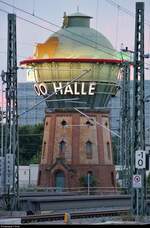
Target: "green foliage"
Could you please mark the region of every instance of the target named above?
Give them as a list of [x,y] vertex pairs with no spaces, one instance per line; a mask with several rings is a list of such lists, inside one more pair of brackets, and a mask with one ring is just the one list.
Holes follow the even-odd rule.
[[84,176],[81,176],[79,179],[80,185],[82,188],[85,184]]
[[20,165],[28,165],[32,163],[32,164],[39,163],[40,161],[41,149],[42,145],[43,131],[44,129],[43,124],[39,124],[34,126],[28,125],[19,127],[19,161]]
[[[39,124],[35,125],[30,125],[20,126],[19,129],[19,164],[22,165],[36,164],[40,162],[41,153],[42,141],[44,128],[43,124]],[[5,123],[3,126],[3,142],[5,142]],[[0,132],[0,140],[1,138],[1,130]],[[1,147],[1,139],[0,141],[0,149]]]
[[[88,177],[85,175],[83,177],[82,175],[79,179],[80,185],[82,187],[88,187],[88,179],[87,181]],[[95,187],[96,185],[96,178],[93,176],[91,176],[90,179],[90,185],[91,187]]]

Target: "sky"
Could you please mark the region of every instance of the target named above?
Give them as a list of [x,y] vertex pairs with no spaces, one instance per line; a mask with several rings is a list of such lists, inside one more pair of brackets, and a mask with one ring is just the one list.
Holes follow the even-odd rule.
[[[124,48],[127,46],[130,50],[134,50],[135,9],[135,0],[4,0],[0,0],[0,73],[2,70],[6,71],[7,67],[7,13],[5,12],[14,13],[17,15],[17,55],[18,67],[20,61],[32,56],[36,43],[44,42],[48,37],[52,35],[54,31],[58,31],[58,26],[62,26],[64,12],[66,12],[68,15],[77,12],[78,7],[80,12],[93,17],[91,21],[91,27],[97,30],[107,37],[116,50],[120,51],[121,45],[122,43]],[[145,53],[150,53],[150,20],[149,16],[150,8],[150,0],[144,0],[145,4]],[[26,71],[19,69],[18,72],[18,82],[22,82],[26,81]],[[149,69],[145,71],[145,77],[150,80],[150,71]],[[15,8],[19,8],[32,14],[31,16]],[[43,22],[35,17],[39,17],[46,20],[50,22],[50,23]],[[150,60],[147,60],[147,65],[145,66],[150,68]],[[13,5],[15,7],[7,6],[4,2],[8,4]],[[26,20],[31,22],[24,21]],[[55,25],[49,24],[51,23]]]

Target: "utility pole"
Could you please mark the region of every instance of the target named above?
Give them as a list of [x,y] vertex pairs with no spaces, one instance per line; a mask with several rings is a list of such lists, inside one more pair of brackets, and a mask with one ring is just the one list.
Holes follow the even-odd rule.
[[5,128],[4,151],[4,198],[6,205],[6,210],[12,210],[17,209],[18,205],[19,190],[18,181],[19,158],[18,147],[18,120],[17,97],[17,61],[16,38],[16,14],[8,14],[8,32],[7,55],[7,72],[3,72],[2,79],[5,85],[6,107],[6,112],[5,116],[6,120]]
[[[146,171],[144,166],[145,148],[145,132],[144,99],[144,2],[136,2],[136,9],[135,32],[135,39],[134,62],[134,69],[133,92],[133,110],[132,117],[133,115],[132,130],[132,177],[131,175],[133,185],[132,192],[132,211],[134,215],[139,216],[144,216],[145,212],[146,192]],[[140,157],[137,165],[136,160]]]
[[131,125],[130,116],[131,118],[130,109],[130,63],[128,62],[124,62],[122,67],[122,71],[121,90],[121,109],[120,113],[121,117],[121,125],[120,123],[121,130],[120,128],[121,135],[120,142],[121,158],[122,174],[122,184],[125,189],[126,187],[129,194],[131,187],[130,176],[131,178],[131,147],[130,149],[131,141]]

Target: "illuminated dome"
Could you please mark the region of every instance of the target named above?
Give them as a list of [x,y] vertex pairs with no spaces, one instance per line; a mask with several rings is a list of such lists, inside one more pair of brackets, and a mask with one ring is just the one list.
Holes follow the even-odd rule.
[[116,52],[113,48],[113,47],[106,37],[101,34],[94,29],[90,28],[90,21],[91,17],[84,15],[80,13],[76,13],[69,16],[64,16],[64,19],[63,28],[49,37],[47,41],[43,44],[39,44],[37,47],[34,57],[37,59],[38,58],[87,58],[98,59],[102,58],[107,59],[116,59]]
[[[66,83],[80,75],[83,71],[91,69],[92,70],[76,82],[76,84],[61,93],[60,91],[52,97],[55,99],[68,99],[77,98],[81,101],[78,103],[70,103],[65,101],[59,102],[47,102],[48,107],[53,108],[71,108],[75,106],[86,108],[98,109],[99,107],[106,106],[111,95],[115,95],[116,91],[116,83],[120,66],[121,60],[117,58],[118,54],[106,37],[94,29],[90,28],[90,21],[91,17],[78,12],[69,16],[64,15],[64,19],[62,29],[61,29],[50,36],[45,43],[37,44],[33,58],[22,61],[21,64],[25,64],[29,67],[33,68],[33,72],[30,69],[30,73],[34,73],[34,78],[37,83],[35,87],[36,92],[45,96],[55,91]],[[93,93],[88,93],[90,86],[93,86]],[[75,86],[79,88],[76,88],[76,94],[75,91]],[[88,83],[94,83],[92,85]]]

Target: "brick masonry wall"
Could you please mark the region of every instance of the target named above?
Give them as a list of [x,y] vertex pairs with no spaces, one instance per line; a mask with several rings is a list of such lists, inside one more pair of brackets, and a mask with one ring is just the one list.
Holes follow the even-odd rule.
[[[58,170],[63,171],[65,178],[65,187],[80,187],[80,178],[86,175],[90,170],[96,179],[96,183],[97,187],[111,187],[115,186],[115,171],[114,167],[112,163],[112,157],[111,136],[109,131],[100,126],[96,125],[91,126],[85,123],[89,120],[78,113],[70,112],[56,112],[54,113],[47,113],[45,119],[45,125],[43,141],[41,162],[39,170],[39,174],[38,183],[39,186],[55,186],[55,175]],[[104,126],[109,128],[109,114],[106,112],[100,112],[88,112],[87,114]],[[92,157],[88,159],[85,143],[89,140],[92,144]],[[66,142],[64,154],[61,154],[59,150],[59,144],[62,139]],[[68,127],[62,126],[62,121],[65,120]],[[110,145],[110,150],[108,155],[108,149],[107,145],[108,141]]]

